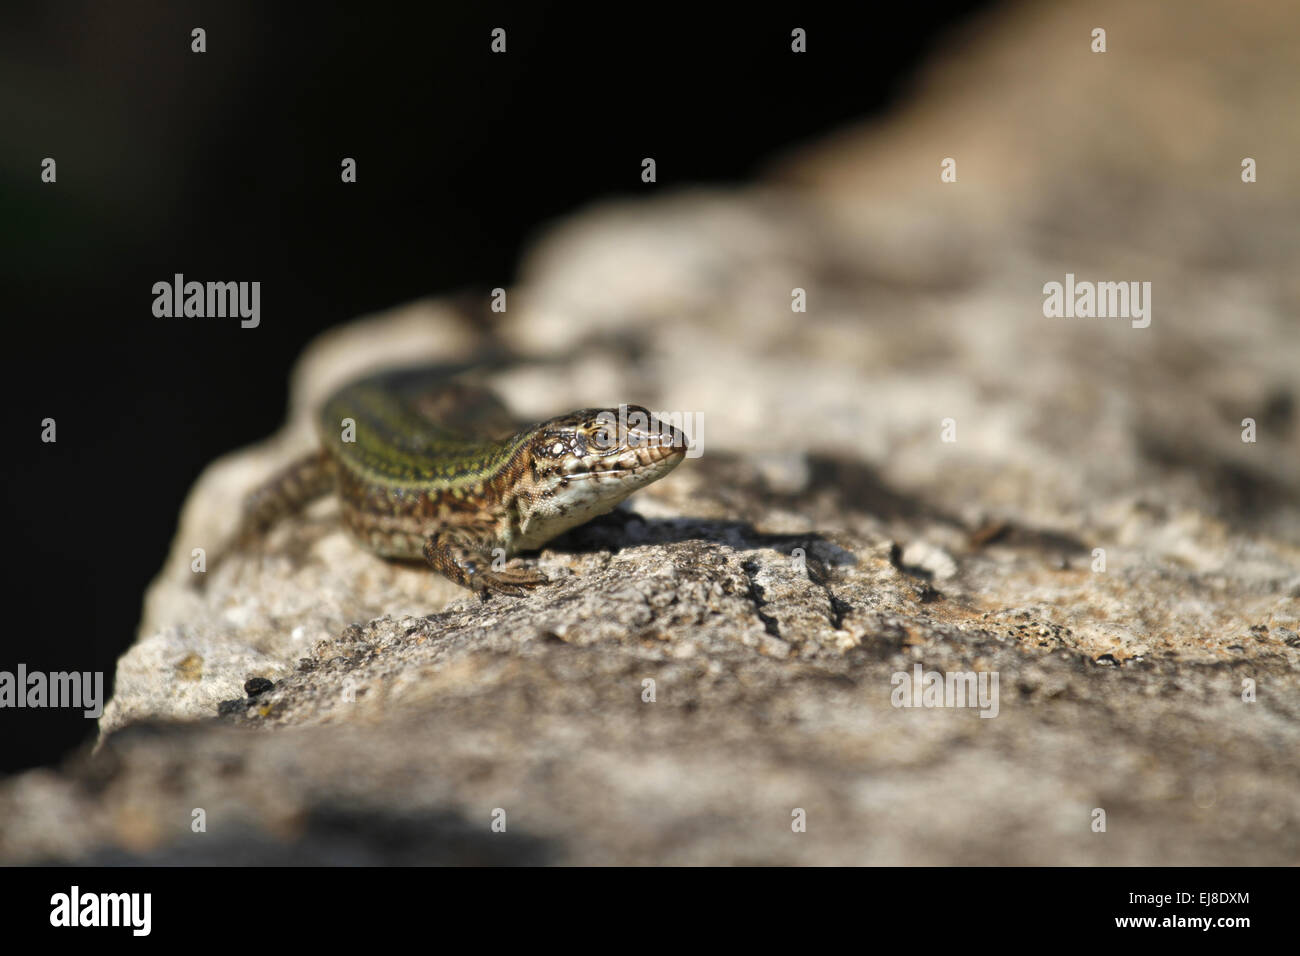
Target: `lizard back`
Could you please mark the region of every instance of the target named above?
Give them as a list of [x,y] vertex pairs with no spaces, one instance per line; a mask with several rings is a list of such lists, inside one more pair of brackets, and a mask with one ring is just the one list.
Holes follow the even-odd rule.
[[[481,484],[512,459],[527,437],[497,398],[485,388],[448,379],[445,374],[428,368],[385,372],[342,387],[323,403],[317,422],[322,447],[355,477],[371,484],[413,486],[434,490]],[[351,420],[350,441],[345,440],[345,420]]]

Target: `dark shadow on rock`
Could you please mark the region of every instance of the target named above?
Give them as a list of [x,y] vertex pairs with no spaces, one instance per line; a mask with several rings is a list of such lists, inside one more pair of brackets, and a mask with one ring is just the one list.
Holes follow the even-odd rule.
[[545,548],[577,554],[587,554],[605,551],[616,552],[624,548],[642,545],[678,544],[692,541],[727,545],[736,549],[768,548],[789,553],[796,548],[803,548],[811,562],[817,560],[811,553],[816,544],[818,553],[832,556],[829,563],[836,565],[857,563],[854,555],[817,532],[779,534],[758,532],[748,521],[698,518],[647,519],[633,512],[616,511],[595,519],[549,542]]
[[788,508],[805,494],[829,491],[837,496],[843,509],[870,514],[884,520],[929,521],[961,528],[965,525],[958,517],[918,496],[897,491],[880,478],[878,471],[860,460],[822,455],[810,455],[808,459],[811,475],[808,492],[796,496],[786,495]]
[[1057,556],[1063,560],[1090,553],[1089,545],[1073,535],[1063,532],[1033,528],[1012,521],[1001,520],[991,522],[971,532],[967,541],[972,548],[981,548],[996,544],[1020,550],[1030,550]]
[[805,456],[809,478],[799,490],[775,489],[752,464],[736,454],[715,452],[690,463],[690,467],[702,469],[712,494],[722,503],[735,509],[737,513],[769,508],[779,508],[800,513],[812,513],[814,501],[824,510],[828,505],[836,512],[868,514],[885,521],[896,519],[944,523],[954,527],[965,527],[957,516],[919,496],[898,491],[883,480],[876,469],[859,459],[815,453]]
[[[175,842],[144,853],[105,846],[75,857],[44,860],[45,865],[141,866],[390,865],[547,865],[557,862],[563,853],[554,841],[522,832],[513,824],[506,833],[491,832],[488,818],[471,820],[456,811],[439,808],[408,809],[396,806],[361,806],[349,797],[325,795],[288,824],[277,821],[287,833],[277,834],[246,820],[218,832],[178,834]],[[111,787],[139,785],[145,776],[150,786],[184,801],[184,793],[197,802],[207,779],[231,785],[231,779],[250,773],[250,758],[237,734],[227,737],[223,745],[194,748],[212,721],[188,722],[144,721],[127,725],[105,739],[98,752],[83,747],[64,762],[60,773],[78,785],[79,799],[90,806],[104,799]],[[274,779],[247,782],[248,794],[254,804],[255,788],[278,786]]]
[[479,866],[546,865],[558,862],[561,855],[555,843],[511,829],[504,833],[491,833],[488,820],[470,821],[458,813],[444,810],[400,811],[387,808],[360,808],[316,807],[296,823],[294,835],[281,838],[244,823],[227,834],[197,834],[155,851],[138,854],[115,848],[101,849],[74,860],[47,861],[47,865],[72,864],[97,866]]
[[1276,510],[1300,506],[1300,488],[1255,468],[1217,456],[1208,448],[1188,442],[1179,442],[1162,433],[1147,430],[1138,436],[1141,453],[1153,463],[1169,470],[1189,471],[1195,474],[1206,494],[1218,505],[1216,511],[1220,517],[1237,519],[1254,524],[1266,519]]

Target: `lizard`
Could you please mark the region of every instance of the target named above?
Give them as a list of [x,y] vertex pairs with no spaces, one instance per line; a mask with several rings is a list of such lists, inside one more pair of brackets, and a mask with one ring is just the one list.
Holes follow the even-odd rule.
[[293,461],[248,494],[230,550],[245,548],[278,522],[331,492],[337,493],[342,523],[358,542],[382,557],[425,561],[436,572],[485,598],[492,593],[520,595],[548,580],[543,573],[502,560],[541,546],[561,533],[613,509],[630,494],[672,471],[687,454],[687,436],[638,405],[581,409],[519,428],[493,393],[425,369],[390,370],[344,385],[322,403],[316,422],[320,448]]

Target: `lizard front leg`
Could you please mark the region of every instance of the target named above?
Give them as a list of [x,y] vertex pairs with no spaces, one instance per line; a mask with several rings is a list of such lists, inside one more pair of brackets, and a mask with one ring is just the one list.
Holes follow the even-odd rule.
[[436,571],[459,585],[469,588],[484,599],[491,592],[522,596],[531,588],[547,582],[546,576],[539,572],[521,568],[508,568],[497,570],[492,569],[493,556],[482,542],[461,531],[445,530],[431,535],[426,541],[423,552],[428,563]]

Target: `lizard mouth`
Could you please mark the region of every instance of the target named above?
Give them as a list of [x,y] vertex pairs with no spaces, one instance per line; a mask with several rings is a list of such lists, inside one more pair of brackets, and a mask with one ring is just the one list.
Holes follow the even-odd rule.
[[620,477],[637,473],[638,469],[624,468],[612,468],[610,469],[600,469],[574,473],[564,475],[564,479],[573,480],[593,478]]
[[607,465],[598,460],[582,470],[566,473],[563,477],[571,479],[594,478],[620,478],[654,474],[667,470],[679,463],[686,451],[684,445],[665,444],[644,446],[613,458]]

